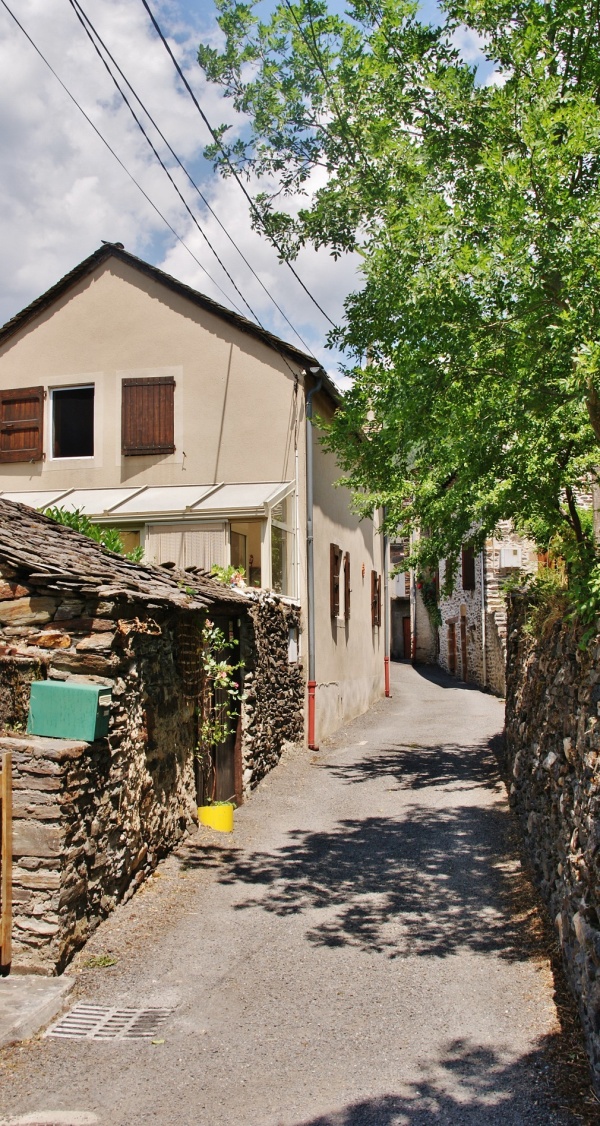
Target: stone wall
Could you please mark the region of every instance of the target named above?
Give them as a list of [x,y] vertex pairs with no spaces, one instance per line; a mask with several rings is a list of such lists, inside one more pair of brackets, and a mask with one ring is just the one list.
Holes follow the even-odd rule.
[[559,620],[537,641],[522,631],[528,606],[522,597],[512,597],[509,618],[507,678],[507,753],[511,801],[518,813],[540,885],[555,925],[568,976],[579,1005],[596,1087],[600,1088],[600,635],[582,651],[579,631]]
[[[184,834],[197,815],[193,759],[196,729],[193,701],[184,696],[175,650],[176,615],[163,612],[162,619],[112,619],[113,631],[101,630],[92,637],[97,644],[78,651],[58,650],[34,661],[0,658],[0,683],[9,675],[13,697],[24,699],[32,671],[42,671],[51,678],[96,680],[111,688],[112,700],[108,739],[91,744],[51,739],[2,739],[2,748],[13,749],[15,770],[14,921],[13,966],[20,971],[53,972],[62,968],[75,949],[85,941],[98,922],[143,879]],[[15,671],[22,674],[20,690]],[[3,717],[8,727],[11,713]]]
[[[302,665],[294,650],[300,634],[300,609],[268,594],[261,594],[250,604],[249,611],[251,621],[248,625],[245,644],[244,702],[242,712],[242,766],[244,795],[248,794],[277,763],[286,747],[303,742],[305,685]],[[292,634],[292,651],[290,651],[290,630]]]

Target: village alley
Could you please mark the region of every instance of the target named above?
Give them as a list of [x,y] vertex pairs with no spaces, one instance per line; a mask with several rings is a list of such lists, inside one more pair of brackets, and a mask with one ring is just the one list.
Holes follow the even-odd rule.
[[202,830],[164,863],[136,896],[104,922],[68,972],[77,976],[75,1000],[113,1007],[164,1007],[171,1012],[154,1041],[89,1041],[41,1038],[0,1053],[0,1121],[93,1126],[418,1126],[429,1124],[563,1124],[576,1122],[554,1081],[561,1072],[562,1042],[549,964],[532,930],[529,894],[515,851],[513,824],[493,750],[503,725],[503,703],[430,668],[392,667],[392,699],[382,701],[317,752],[290,753],[239,812],[232,837]]

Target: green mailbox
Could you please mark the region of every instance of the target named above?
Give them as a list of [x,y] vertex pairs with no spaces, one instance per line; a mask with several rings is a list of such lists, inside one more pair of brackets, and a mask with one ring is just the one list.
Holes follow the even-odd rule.
[[27,730],[29,734],[90,742],[108,735],[111,696],[111,688],[89,682],[44,680],[31,683],[30,705]]

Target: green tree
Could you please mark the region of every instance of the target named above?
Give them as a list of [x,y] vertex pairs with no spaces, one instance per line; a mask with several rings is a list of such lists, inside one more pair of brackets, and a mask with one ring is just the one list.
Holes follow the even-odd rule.
[[[272,186],[257,198],[261,227],[293,256],[305,244],[329,247],[334,256],[355,250],[361,255],[364,286],[347,300],[345,322],[330,337],[350,354],[353,383],[327,435],[362,511],[385,503],[390,527],[427,529],[418,549],[422,566],[457,557],[462,541],[480,542],[501,518],[512,518],[518,527],[534,526],[542,543],[564,528],[589,556],[590,544],[576,506],[577,489],[587,485],[600,455],[600,299],[598,243],[600,231],[600,21],[598,0],[515,0],[452,0],[442,7],[439,27],[423,25],[416,4],[395,0],[352,0],[345,18],[330,12],[321,0],[283,0],[262,23],[249,2],[218,0],[224,48],[199,47],[199,63],[249,121],[229,148],[224,128],[209,153],[224,174],[254,172]],[[494,78],[485,84],[452,46],[461,30],[478,35]],[[287,194],[294,207],[280,205]]]
[[58,523],[72,529],[102,545],[106,549],[124,556],[134,562],[140,562],[143,558],[143,550],[141,546],[135,548],[130,552],[126,552],[118,529],[104,526],[93,523],[85,513],[78,509],[69,510],[59,507],[49,507],[44,510],[44,514]]

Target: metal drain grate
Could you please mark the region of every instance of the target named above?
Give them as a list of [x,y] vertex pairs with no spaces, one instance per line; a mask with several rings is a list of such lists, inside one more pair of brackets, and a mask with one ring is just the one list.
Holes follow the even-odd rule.
[[48,1037],[95,1040],[112,1040],[153,1039],[172,1011],[171,1009],[157,1008],[134,1009],[130,1008],[111,1008],[96,1005],[78,1004],[48,1029],[45,1035]]

